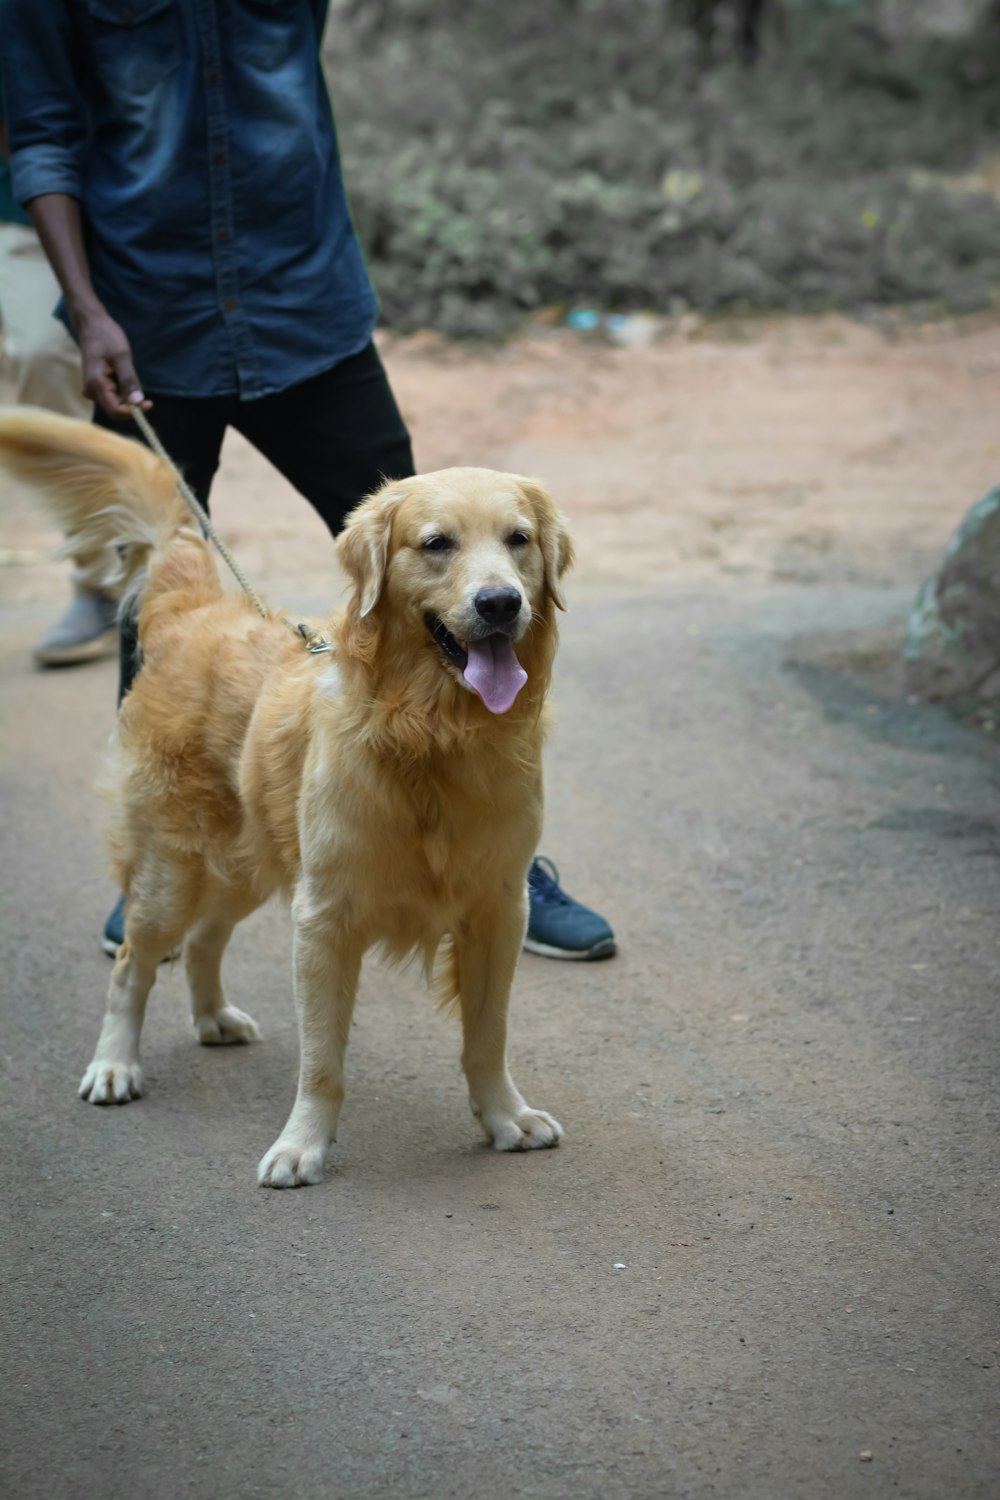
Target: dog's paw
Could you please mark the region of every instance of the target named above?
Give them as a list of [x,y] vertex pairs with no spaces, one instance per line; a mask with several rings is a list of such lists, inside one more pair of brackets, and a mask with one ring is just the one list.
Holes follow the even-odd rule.
[[144,1089],[142,1069],[138,1061],[123,1063],[103,1062],[96,1058],[88,1067],[82,1079],[78,1090],[80,1097],[94,1104],[125,1104],[142,1096]]
[[196,1037],[201,1044],[210,1046],[240,1044],[261,1041],[261,1033],[251,1016],[232,1006],[225,1006],[219,1010],[198,1018],[194,1024]]
[[564,1134],[563,1128],[551,1115],[525,1107],[512,1115],[497,1115],[489,1117],[484,1113],[480,1120],[491,1141],[495,1151],[522,1151],[554,1147],[558,1145]]
[[323,1178],[328,1147],[314,1143],[304,1146],[292,1139],[279,1139],[262,1158],[258,1168],[258,1185],[275,1188],[292,1188],[319,1183]]

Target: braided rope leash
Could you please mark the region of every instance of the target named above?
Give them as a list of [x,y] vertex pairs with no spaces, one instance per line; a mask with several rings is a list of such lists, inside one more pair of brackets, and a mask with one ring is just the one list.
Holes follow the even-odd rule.
[[[213,544],[262,618],[269,619],[269,612],[216,530],[207,512],[196,497],[175,463],[167,452],[147,417],[139,405],[129,402],[131,414],[150,448],[171,470],[181,497],[197,520],[201,529]],[[315,654],[332,650],[332,642],[329,636],[303,622],[296,623],[286,616],[282,616],[282,622],[306,643],[310,652]]]

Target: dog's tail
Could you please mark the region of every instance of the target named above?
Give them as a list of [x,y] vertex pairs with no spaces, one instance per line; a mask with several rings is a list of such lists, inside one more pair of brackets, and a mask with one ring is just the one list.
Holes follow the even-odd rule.
[[[172,469],[140,443],[84,422],[28,407],[0,410],[0,468],[39,491],[65,534],[63,555],[100,555],[108,561],[99,584],[120,601],[120,612],[130,612],[142,594],[180,589],[192,591],[191,607],[219,598],[222,589],[208,548],[181,498]],[[171,543],[184,539],[191,546],[171,547]]]

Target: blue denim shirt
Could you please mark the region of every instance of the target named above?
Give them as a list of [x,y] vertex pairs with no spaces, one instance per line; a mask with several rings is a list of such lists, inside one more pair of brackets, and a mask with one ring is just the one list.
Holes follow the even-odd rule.
[[80,201],[93,286],[110,313],[125,329],[144,390],[165,395],[259,397],[301,382],[366,347],[377,318],[377,306],[350,218],[341,174],[334,123],[318,54],[328,0],[0,0],[3,72],[13,188],[22,204],[40,193],[67,193]]

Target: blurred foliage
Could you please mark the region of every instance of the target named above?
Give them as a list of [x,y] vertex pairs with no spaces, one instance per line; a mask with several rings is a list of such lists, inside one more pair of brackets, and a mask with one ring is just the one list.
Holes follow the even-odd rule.
[[[888,303],[913,305],[923,313],[987,306],[1000,278],[1000,32],[991,20],[959,37],[886,34],[878,28],[878,5],[846,0],[773,0],[765,15],[756,67],[741,65],[731,38],[739,7],[717,4],[711,47],[686,17],[682,0],[351,0],[334,0],[327,40],[329,69],[352,208],[389,324],[405,329],[429,325],[455,335],[501,334],[538,307],[583,305],[625,311],[865,308]],[[996,182],[972,172],[993,153]]]

